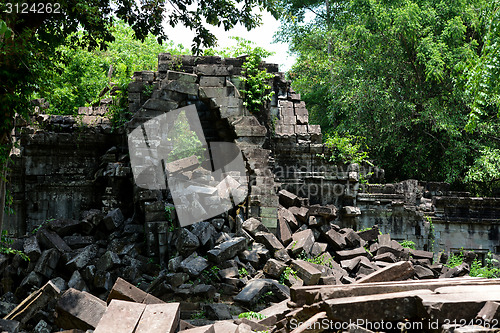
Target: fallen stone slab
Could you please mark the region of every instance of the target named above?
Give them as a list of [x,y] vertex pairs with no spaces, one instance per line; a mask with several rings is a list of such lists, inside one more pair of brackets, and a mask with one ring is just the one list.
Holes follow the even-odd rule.
[[327,314],[330,320],[341,321],[347,321],[351,320],[355,322],[359,319],[360,320],[376,322],[385,321],[420,320],[421,312],[421,301],[420,297],[431,295],[433,291],[427,290],[414,290],[416,291],[361,296],[340,298],[336,299],[331,299],[324,301]]
[[303,280],[305,285],[316,285],[321,277],[321,272],[309,263],[305,261],[301,260],[293,260],[291,264],[291,268],[297,272],[297,276]]
[[292,207],[290,206],[295,206],[298,200],[296,199],[298,199],[297,195],[294,194],[286,190],[282,190],[278,193],[279,197],[279,203],[283,206],[287,208]]
[[410,255],[415,259],[429,259],[432,264],[434,253],[429,251],[424,251],[420,250],[410,249]]
[[277,279],[283,273],[287,266],[283,263],[275,259],[269,259],[266,263],[263,268],[263,272],[273,278]]
[[456,333],[483,333],[498,332],[498,328],[487,328],[483,326],[477,325],[465,325],[467,326],[457,327],[451,332]]
[[326,331],[326,327],[323,325],[323,321],[327,319],[328,319],[326,312],[323,311],[316,314],[308,319],[299,326],[292,331],[290,332],[293,333],[298,333],[311,332],[318,333]]
[[500,290],[499,286],[462,286],[458,287],[447,287],[437,288],[434,294],[426,295],[419,295],[420,298],[430,320],[436,320],[443,324],[448,320],[465,320],[468,322],[474,319],[481,310],[487,301],[491,301],[500,302]]
[[252,305],[259,301],[260,297],[264,295],[266,292],[271,291],[273,292],[274,296],[281,300],[289,299],[290,295],[290,291],[288,287],[280,284],[276,280],[268,279],[253,279],[247,283],[245,287],[240,291],[240,293],[233,298],[234,300],[248,305]]
[[288,215],[284,215],[284,217],[290,225],[292,229],[292,230],[296,230],[299,226],[298,222],[305,223],[307,223],[308,218],[309,214],[309,210],[305,207],[290,207],[287,211],[292,214],[293,218],[293,219],[288,220],[286,219],[290,217]]
[[500,318],[500,310],[499,312],[500,303],[498,302],[487,301],[483,307],[476,316],[476,319],[480,319],[484,322],[492,322],[493,319],[499,320]]
[[390,281],[398,281],[407,279],[414,275],[415,270],[411,262],[407,261],[402,261],[390,265],[385,267],[370,274],[364,277],[357,281],[357,283],[379,282]]
[[313,205],[308,207],[309,209],[309,214],[312,215],[325,217],[325,218],[333,220],[337,215],[337,209],[335,205],[329,205],[323,206],[317,205]]
[[363,256],[369,258],[372,256],[362,247],[359,247],[359,248],[348,250],[337,251],[336,254],[340,261],[352,259],[359,256]]
[[18,333],[19,331],[20,323],[17,321],[12,320],[0,319],[0,332],[5,333]]
[[133,285],[121,278],[118,278],[112,288],[109,294],[106,302],[109,304],[113,299],[134,302],[138,303],[153,304],[160,304],[164,302],[154,296],[147,293]]
[[304,252],[308,255],[311,251],[313,244],[314,246],[315,238],[312,229],[307,229],[302,231],[294,233],[292,236],[292,242],[288,245],[287,250],[294,254],[299,254]]
[[94,333],[107,333],[111,332],[130,333],[134,333],[141,317],[146,307],[145,304],[116,300],[112,300],[102,317],[94,331]]
[[436,276],[434,276],[434,272],[430,269],[426,267],[419,265],[414,265],[415,275],[416,275],[418,279],[432,279]]
[[71,288],[62,294],[56,306],[57,317],[55,321],[56,325],[64,329],[73,329],[73,328],[85,330],[91,329],[95,329],[97,325],[106,311],[106,302],[86,292],[82,292]]
[[357,233],[363,240],[367,241],[376,240],[379,234],[379,229],[377,225],[376,225],[369,229],[357,232]]
[[238,325],[235,324],[231,321],[219,321],[214,324],[214,333],[236,333],[238,328]]
[[3,318],[6,320],[19,322],[22,326],[35,315],[41,311],[45,310],[48,303],[59,297],[60,292],[59,288],[54,285],[50,280],[41,288],[31,294],[12,310],[8,315]]
[[232,315],[231,315],[229,306],[227,304],[221,303],[213,303],[211,304],[206,304],[203,308],[206,315],[208,319],[219,320],[225,320],[232,319]]
[[[278,210],[278,221],[277,236],[278,238],[285,246],[289,244],[292,240],[292,232],[289,224],[285,219],[283,215],[286,214],[286,213],[282,212],[286,209],[280,207]],[[289,215],[291,213],[289,212],[288,212]]]
[[243,229],[249,233],[252,237],[255,237],[256,233],[260,231],[265,232],[269,232],[269,230],[257,219],[252,217],[244,221],[242,225]]
[[134,332],[135,333],[172,333],[177,332],[180,320],[180,303],[166,303],[162,304],[148,304],[143,312],[138,325]]
[[327,242],[332,248],[332,249],[336,251],[343,250],[347,245],[347,241],[345,235],[332,228],[333,229],[330,229],[325,233],[323,235]]
[[44,247],[48,249],[53,248],[57,249],[61,253],[68,252],[72,250],[57,233],[51,230],[46,229],[42,228],[36,234],[38,242]]
[[283,249],[284,247],[283,245],[274,234],[267,232],[257,232],[255,236],[255,240],[260,243],[264,244],[267,249],[273,253],[277,250]]
[[213,324],[209,324],[211,325],[208,325],[192,328],[186,330],[180,331],[183,333],[215,333],[215,329]]
[[464,278],[437,279],[425,280],[413,280],[386,282],[382,282],[358,284],[358,283],[347,285],[315,286],[295,286],[290,289],[291,299],[293,302],[299,305],[316,303],[318,299],[326,300],[333,298],[340,298],[354,296],[360,296],[400,292],[423,289],[433,290],[451,285],[460,286],[479,286],[500,285],[500,279]]
[[247,246],[246,237],[236,237],[222,243],[222,244],[218,245],[213,249],[208,251],[207,253],[209,260],[217,263],[221,263],[233,258],[239,253],[245,250]]

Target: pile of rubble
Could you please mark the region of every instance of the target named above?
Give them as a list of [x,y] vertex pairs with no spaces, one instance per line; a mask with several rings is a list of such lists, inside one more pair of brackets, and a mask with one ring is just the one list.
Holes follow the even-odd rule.
[[[240,312],[261,310],[269,303],[280,304],[262,312],[265,316],[278,309],[283,315],[259,322],[260,328],[289,330],[292,320],[328,318],[343,321],[351,319],[344,314],[361,314],[360,310],[338,310],[337,304],[360,304],[371,309],[376,307],[365,299],[379,302],[381,293],[401,292],[401,296],[382,296],[390,304],[377,310],[382,313],[402,301],[400,310],[390,311],[390,320],[413,319],[420,315],[413,300],[420,296],[424,305],[437,293],[444,293],[441,288],[451,283],[448,279],[429,282],[408,281],[402,284],[381,284],[381,288],[365,289],[359,286],[380,282],[456,277],[468,274],[474,254],[470,253],[459,267],[450,269],[445,266],[446,258],[442,255],[439,263],[433,263],[433,253],[405,248],[388,236],[380,234],[377,227],[362,231],[339,227],[333,223],[337,215],[335,206],[308,205],[307,201],[283,190],[279,195],[278,228],[273,234],[258,219],[252,218],[242,221],[241,213],[223,218],[218,217],[183,228],[172,227],[167,233],[166,260],[146,257],[144,227],[130,218],[126,219],[118,208],[105,215],[96,209],[86,212],[82,220],[52,220],[41,226],[34,235],[16,241],[12,246],[23,251],[32,261],[26,262],[19,256],[0,255],[1,282],[3,295],[0,299],[0,315],[11,323],[16,322],[26,331],[41,333],[57,329],[94,329],[98,332],[106,332],[107,323],[124,311],[136,314],[135,323],[154,321],[159,311],[168,314],[168,320],[175,330],[180,318],[202,324],[209,320],[230,320]],[[459,285],[486,285],[498,282],[460,279]],[[160,304],[178,300],[178,305],[166,304],[156,309],[143,304]],[[495,300],[496,293],[489,293],[480,301]],[[142,305],[111,302],[112,299],[132,301]],[[428,304],[429,313],[440,307]],[[1,322],[1,328],[8,331],[6,322]],[[414,289],[434,290],[421,293]],[[219,332],[231,331],[225,328]]]

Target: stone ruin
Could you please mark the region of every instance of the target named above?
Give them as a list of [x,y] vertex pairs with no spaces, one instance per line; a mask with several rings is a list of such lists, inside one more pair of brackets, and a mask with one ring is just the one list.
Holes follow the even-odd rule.
[[[444,183],[426,183],[410,180],[394,184],[383,184],[384,171],[364,165],[337,165],[327,161],[331,153],[322,143],[320,126],[309,124],[306,106],[274,64],[261,64],[275,77],[271,80],[274,96],[259,114],[250,114],[242,104],[240,75],[245,58],[194,57],[159,54],[158,72],[136,72],[128,91],[130,119],[123,127],[115,128],[109,119],[107,106],[81,107],[78,116],[35,115],[31,122],[18,122],[15,134],[19,149],[13,153],[10,179],[15,214],[6,216],[9,233],[16,238],[12,248],[24,251],[31,260],[25,263],[19,255],[0,255],[0,329],[9,332],[88,332],[180,332],[351,332],[394,331],[403,322],[422,326],[407,331],[486,332],[498,318],[498,281],[467,277],[474,257],[497,251],[500,201],[496,198],[475,198],[464,192],[451,192]],[[246,183],[236,174],[226,174],[224,181],[213,179],[211,165],[189,157],[175,162],[166,168],[187,180],[198,180],[211,195],[196,194],[183,201],[193,215],[227,197],[226,181],[231,177],[231,188],[245,194],[241,204],[193,225],[180,227],[176,215],[170,213],[173,202],[173,188],[144,189],[134,181],[126,134],[158,116],[187,106],[196,107],[205,143],[226,142],[235,144],[242,153],[248,177]],[[462,264],[451,269],[446,266],[447,254],[463,248],[471,250]],[[403,248],[398,241],[414,240],[417,249]],[[234,318],[241,312],[258,311],[247,318]],[[483,328],[466,326],[481,323]],[[369,177],[369,185],[359,181]],[[327,327],[319,324],[328,319]]]

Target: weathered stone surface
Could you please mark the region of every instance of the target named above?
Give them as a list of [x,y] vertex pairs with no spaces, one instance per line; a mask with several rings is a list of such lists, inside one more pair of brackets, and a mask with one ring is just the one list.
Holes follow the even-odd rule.
[[359,207],[349,206],[344,206],[343,209],[343,216],[346,217],[354,217],[359,216],[361,215],[361,211]]
[[188,230],[184,228],[181,228],[179,234],[177,238],[177,242],[176,246],[179,252],[182,253],[189,253],[195,251],[200,245],[200,243],[198,237]]
[[71,249],[58,234],[51,230],[46,229],[42,228],[37,233],[37,239],[40,244],[45,248],[49,249],[53,248],[57,250],[61,253],[67,252],[71,251]]
[[313,206],[309,206],[309,214],[311,215],[322,216],[328,219],[334,219],[337,215],[337,208],[333,205],[322,206],[318,205],[311,205]]
[[165,303],[163,304],[148,304],[143,312],[138,325],[134,332],[135,333],[172,333],[176,332],[179,325],[180,317],[180,303]]
[[248,232],[253,237],[255,237],[256,233],[259,232],[269,232],[269,231],[258,219],[254,218],[250,218],[244,221],[242,226],[244,230]]
[[204,246],[208,244],[213,238],[216,233],[216,231],[214,227],[211,223],[207,222],[198,222],[198,223],[193,224],[191,232],[198,237],[201,246]]
[[19,331],[20,323],[17,321],[1,319],[0,317],[0,331],[3,333],[18,333]]
[[192,254],[187,258],[181,262],[180,267],[184,272],[189,274],[194,277],[195,277],[201,274],[201,272],[209,266],[208,260],[200,256],[195,252]]
[[74,271],[75,270],[79,270],[85,267],[97,254],[98,249],[97,245],[93,244],[86,247],[77,255],[67,262],[66,266],[70,269]]
[[321,272],[309,263],[305,261],[301,260],[293,260],[291,264],[292,269],[293,269],[297,272],[297,276],[303,280],[305,285],[314,285],[318,283],[321,276]]
[[377,225],[375,225],[370,229],[362,231],[359,231],[357,232],[358,234],[363,240],[367,241],[376,240],[379,234],[379,229]]
[[37,262],[34,268],[34,272],[36,272],[48,278],[51,277],[59,261],[60,257],[60,253],[56,249],[52,248],[43,252],[41,256]]
[[23,245],[23,250],[25,254],[29,257],[32,262],[36,262],[40,257],[42,252],[38,243],[36,236],[33,236],[26,239]]
[[145,304],[136,303],[117,300],[112,300],[102,317],[94,331],[94,333],[106,333],[111,332],[134,333],[141,317],[146,307]]
[[56,324],[63,329],[70,329],[75,328],[84,330],[91,329],[95,329],[106,310],[106,303],[98,298],[86,292],[81,292],[74,289],[68,289],[60,298],[56,306],[57,317],[56,320]]
[[163,301],[147,293],[133,285],[121,278],[118,278],[112,288],[108,296],[107,301],[108,305],[113,299],[140,303],[153,304],[157,304],[164,303]]
[[332,228],[333,229],[329,229],[325,234],[324,232],[324,237],[330,246],[336,251],[342,250],[347,246],[347,242],[344,234],[342,234],[334,229]]
[[487,301],[479,312],[476,316],[477,319],[488,322],[492,322],[493,319],[497,319],[496,320],[500,319],[500,310],[499,312],[500,303],[498,302]]
[[96,266],[97,269],[103,271],[109,271],[117,267],[121,264],[121,260],[117,254],[111,251],[106,251],[102,257],[97,261]]
[[266,248],[273,253],[277,250],[282,249],[285,247],[283,245],[274,234],[267,232],[257,232],[255,235],[255,240],[265,245]]
[[207,251],[208,259],[214,262],[221,263],[236,256],[239,253],[245,250],[247,245],[246,239],[243,237],[236,237],[229,240],[222,243],[223,244],[217,245],[214,249]]
[[315,238],[312,230],[307,228],[306,230],[294,233],[292,236],[292,242],[288,245],[287,250],[294,254],[299,254],[303,252],[309,254],[315,241]]
[[432,270],[426,267],[419,265],[415,265],[414,268],[415,275],[419,278],[417,279],[432,279],[434,278],[434,274]]
[[346,260],[354,258],[358,256],[361,256],[370,257],[370,254],[362,247],[356,248],[357,249],[337,251],[336,253],[337,257],[341,260]]
[[68,282],[68,286],[69,288],[73,288],[82,291],[89,291],[88,288],[79,271],[74,271]]
[[420,319],[420,301],[419,296],[428,295],[432,293],[429,289],[409,292],[391,293],[379,295],[373,295],[330,299],[325,301],[326,310],[329,320],[345,321],[361,319],[367,321],[399,321],[407,319]]
[[232,319],[232,315],[231,315],[229,306],[227,304],[221,303],[214,303],[210,304],[205,304],[204,308],[207,318],[215,320],[223,320]]
[[416,272],[411,262],[407,261],[403,261],[401,262],[395,263],[385,267],[371,274],[364,277],[357,281],[357,283],[379,282],[404,280],[412,276]]
[[263,268],[264,273],[268,275],[273,278],[278,279],[281,274],[283,273],[287,266],[283,263],[275,259],[269,259]]
[[24,324],[29,320],[36,314],[41,311],[45,310],[47,304],[58,297],[60,293],[60,291],[53,283],[49,281],[43,287],[31,294],[12,310],[4,319],[18,322]]
[[278,194],[279,194],[279,203],[285,207],[286,208],[288,208],[296,205],[298,197],[294,194],[290,192],[285,190],[281,190]]
[[[309,209],[305,207],[290,207],[288,210],[296,219],[302,223],[306,223],[309,213]],[[292,230],[296,230],[293,225],[291,225]],[[299,226],[297,222],[297,224],[296,223],[298,229]],[[286,218],[288,217],[284,216],[286,220]]]
[[264,294],[269,291],[273,291],[275,296],[279,297],[283,300],[289,297],[289,291],[288,287],[279,284],[277,281],[268,279],[253,279],[247,283],[245,287],[241,290],[239,294],[234,297],[234,300],[246,304],[251,305],[256,303],[260,298]]
[[211,325],[208,325],[192,328],[182,331],[184,333],[215,333],[214,325],[210,324]]
[[106,226],[107,230],[112,231],[121,226],[121,225],[124,221],[124,217],[122,211],[118,208],[112,210],[107,214],[103,220],[104,225]]

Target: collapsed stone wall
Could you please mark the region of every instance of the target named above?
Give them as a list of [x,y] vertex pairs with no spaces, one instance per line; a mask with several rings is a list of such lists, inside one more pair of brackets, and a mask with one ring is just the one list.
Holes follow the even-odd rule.
[[[309,124],[306,105],[292,89],[276,65],[262,63],[261,67],[276,75],[271,81],[275,94],[262,113],[252,115],[243,107],[239,90],[242,84],[239,78],[245,58],[196,57],[159,54],[158,72],[146,71],[134,73],[134,80],[129,87],[129,110],[133,117],[126,127],[128,131],[149,120],[172,109],[192,104],[196,105],[207,143],[218,141],[234,142],[242,150],[250,178],[249,195],[243,218],[257,216],[270,230],[276,230],[279,204],[277,193],[281,188],[305,198],[303,205],[334,205],[338,211],[337,223],[343,227],[351,227],[358,230],[376,225],[397,240],[413,239],[419,249],[436,250],[456,250],[462,247],[479,251],[497,251],[500,201],[494,198],[472,198],[466,193],[450,192],[445,185],[407,181],[396,184],[368,185],[360,183],[360,174],[366,175],[373,172],[371,182],[383,182],[383,169],[364,170],[362,165],[338,165],[328,161],[330,152],[321,142],[321,128],[317,125]],[[20,149],[13,156],[12,171],[10,177],[15,215],[7,217],[6,227],[15,235],[21,235],[32,230],[45,221],[54,218],[81,219],[81,212],[95,207],[105,212],[120,207],[128,217],[136,212],[145,223],[165,221],[165,201],[170,200],[167,192],[139,189],[133,185],[126,139],[126,131],[113,129],[105,114],[106,108],[80,108],[78,117],[37,115],[31,125],[21,124],[15,130]],[[149,228],[153,234],[165,229],[156,223]]]

